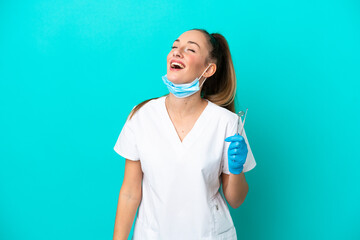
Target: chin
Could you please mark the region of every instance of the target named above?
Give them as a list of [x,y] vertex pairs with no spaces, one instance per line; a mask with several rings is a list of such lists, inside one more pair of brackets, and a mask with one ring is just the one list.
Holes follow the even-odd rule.
[[178,76],[175,75],[177,74],[169,73],[167,75],[168,80],[176,84],[181,84],[182,82],[180,77]]
[[186,79],[184,77],[179,74],[168,71],[167,76],[168,80],[175,84],[179,84],[188,83],[192,81],[186,81]]

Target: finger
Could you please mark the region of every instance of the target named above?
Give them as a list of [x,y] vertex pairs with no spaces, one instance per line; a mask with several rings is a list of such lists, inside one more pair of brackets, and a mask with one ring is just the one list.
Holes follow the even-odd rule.
[[230,142],[238,141],[242,141],[244,138],[240,135],[236,134],[232,136],[226,138],[225,141]]
[[247,151],[247,144],[244,142],[242,142],[240,143],[238,148],[243,151],[246,149]]
[[231,144],[229,146],[229,150],[236,148],[241,149],[246,149],[247,147],[247,145],[245,141],[239,142],[235,141],[237,142],[231,142]]
[[244,138],[240,135],[235,134],[235,135],[228,137],[224,140],[227,142],[235,142],[235,141],[239,142],[244,140]]
[[233,154],[229,153],[228,156],[228,158],[232,160],[236,160],[236,162],[241,163],[245,163],[246,159],[244,159],[245,156],[241,154]]
[[234,148],[239,148],[240,146],[240,142],[231,142],[231,144],[229,146],[229,150],[236,149]]
[[235,161],[237,157],[236,155],[230,155],[229,158],[231,161]]
[[240,159],[236,157],[233,157],[229,159],[234,163],[232,164],[234,168],[243,166],[245,164],[245,160],[240,160]]
[[239,154],[239,149],[235,148],[236,149],[229,150],[228,155],[235,155]]

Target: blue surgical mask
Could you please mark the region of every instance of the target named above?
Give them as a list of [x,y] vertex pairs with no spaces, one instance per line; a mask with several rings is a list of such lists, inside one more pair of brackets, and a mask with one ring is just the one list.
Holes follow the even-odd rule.
[[167,87],[170,93],[171,93],[177,97],[178,98],[184,98],[190,96],[199,91],[201,87],[204,83],[206,79],[206,77],[204,80],[201,85],[200,87],[199,84],[199,80],[211,65],[210,63],[209,65],[201,75],[201,76],[196,78],[193,82],[189,83],[179,84],[175,84],[168,80],[167,75],[163,76],[162,78],[164,83]]

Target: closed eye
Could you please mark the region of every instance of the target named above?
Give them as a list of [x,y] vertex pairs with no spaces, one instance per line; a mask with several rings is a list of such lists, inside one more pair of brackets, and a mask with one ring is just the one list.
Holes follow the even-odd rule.
[[[187,49],[190,51],[195,53],[195,50],[191,49]],[[172,46],[171,49],[173,49],[178,48],[176,46]]]

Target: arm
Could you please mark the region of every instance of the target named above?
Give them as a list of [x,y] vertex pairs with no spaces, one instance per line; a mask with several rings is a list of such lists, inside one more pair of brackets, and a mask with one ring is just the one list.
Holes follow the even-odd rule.
[[244,173],[243,172],[239,174],[233,174],[227,175],[229,174],[222,173],[221,177],[222,181],[222,187],[224,195],[227,201],[232,208],[238,208],[244,201],[248,192],[249,187],[246,181]]
[[126,159],[125,168],[124,180],[122,186],[120,190],[114,228],[113,240],[127,240],[134,220],[137,209],[141,201],[142,193],[141,185],[142,183],[142,171],[140,161],[133,161]]
[[231,143],[228,148],[228,164],[230,175],[224,174],[223,172],[222,177],[223,188],[224,196],[232,208],[237,208],[243,203],[248,192],[248,187],[243,170],[245,162],[247,157],[248,151],[247,145],[244,138],[237,133],[233,136],[229,137],[224,140]]

